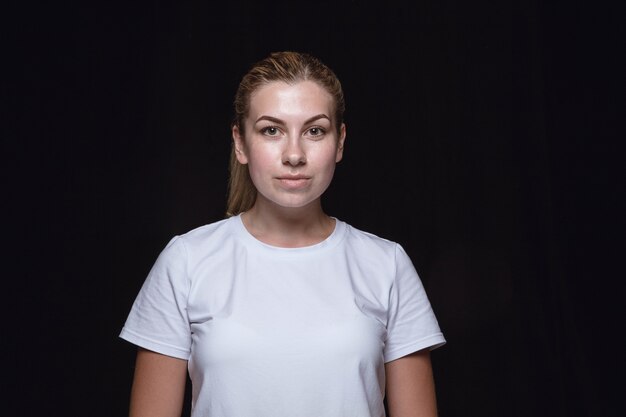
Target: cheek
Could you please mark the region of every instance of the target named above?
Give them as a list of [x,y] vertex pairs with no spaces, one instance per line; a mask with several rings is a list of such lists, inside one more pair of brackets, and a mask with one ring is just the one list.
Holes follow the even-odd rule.
[[247,160],[248,160],[249,169],[252,175],[253,173],[257,175],[262,173],[273,167],[276,157],[271,149],[263,148],[259,149],[253,147],[249,149]]
[[323,150],[318,157],[319,165],[318,163],[319,170],[324,172],[327,176],[332,176],[335,170],[337,153],[337,149],[333,146]]

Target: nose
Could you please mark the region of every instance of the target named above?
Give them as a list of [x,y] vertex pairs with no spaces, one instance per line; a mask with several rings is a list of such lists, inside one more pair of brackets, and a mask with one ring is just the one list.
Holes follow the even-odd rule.
[[282,160],[283,164],[288,164],[293,166],[297,166],[302,165],[306,163],[306,155],[301,143],[299,137],[293,137],[288,139],[283,153]]

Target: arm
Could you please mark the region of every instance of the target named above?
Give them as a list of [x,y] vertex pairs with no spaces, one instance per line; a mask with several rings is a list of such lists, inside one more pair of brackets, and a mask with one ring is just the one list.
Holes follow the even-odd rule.
[[386,380],[386,396],[390,417],[437,417],[437,412],[433,375],[430,358],[430,353],[427,348],[385,364]]
[[130,417],[177,417],[181,416],[187,373],[187,361],[171,357],[140,348],[137,354],[135,371],[130,403]]

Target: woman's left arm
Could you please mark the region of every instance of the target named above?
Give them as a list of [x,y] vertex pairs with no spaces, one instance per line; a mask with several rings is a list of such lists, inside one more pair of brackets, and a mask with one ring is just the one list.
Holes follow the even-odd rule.
[[437,409],[434,382],[429,349],[424,349],[385,364],[386,380],[386,396],[390,417],[437,417]]

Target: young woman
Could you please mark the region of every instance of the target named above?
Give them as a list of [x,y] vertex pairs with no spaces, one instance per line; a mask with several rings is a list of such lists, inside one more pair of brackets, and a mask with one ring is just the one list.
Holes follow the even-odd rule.
[[354,228],[324,213],[320,198],[331,182],[336,163],[342,160],[346,130],[343,120],[344,100],[341,85],[333,72],[314,57],[302,53],[278,52],[255,64],[241,81],[235,99],[235,119],[232,126],[233,145],[227,218],[173,238],[158,258],[132,308],[120,337],[139,346],[131,398],[130,417],[173,417],[181,414],[187,371],[192,381],[192,417],[381,417],[385,415],[383,400],[386,394],[390,417],[436,416],[436,403],[429,351],[445,342],[421,283],[408,256],[399,245]]

